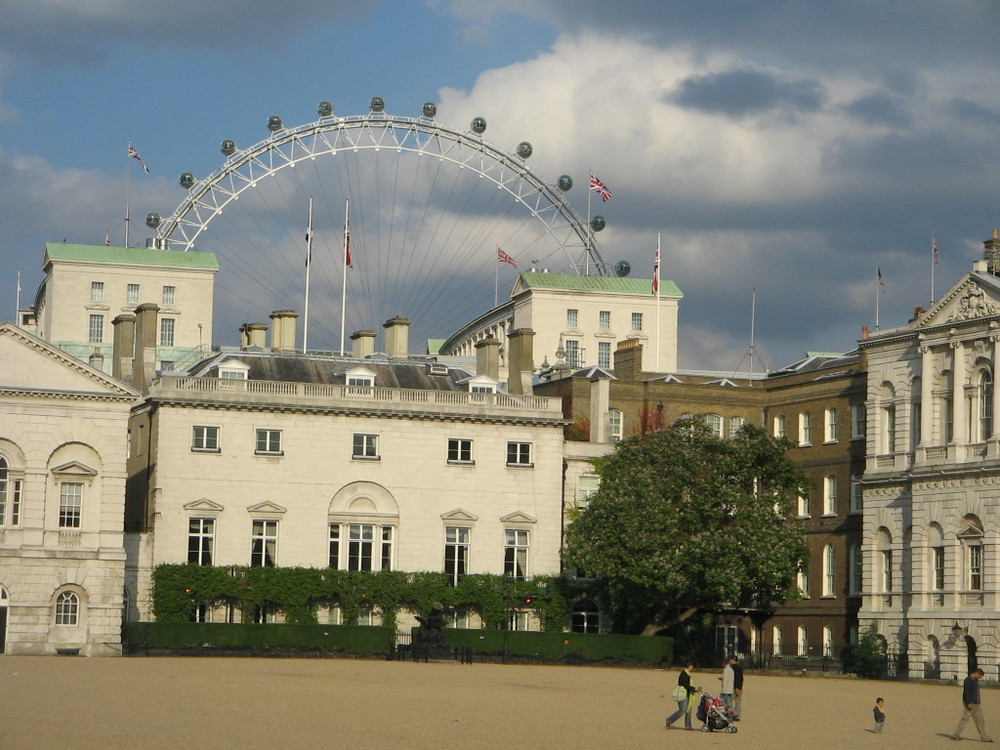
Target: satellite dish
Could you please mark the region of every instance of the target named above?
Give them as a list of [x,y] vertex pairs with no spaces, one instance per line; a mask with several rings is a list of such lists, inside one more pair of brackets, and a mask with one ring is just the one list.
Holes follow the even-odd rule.
[[624,277],[628,276],[631,270],[630,264],[624,260],[620,260],[614,267],[615,274],[619,277]]

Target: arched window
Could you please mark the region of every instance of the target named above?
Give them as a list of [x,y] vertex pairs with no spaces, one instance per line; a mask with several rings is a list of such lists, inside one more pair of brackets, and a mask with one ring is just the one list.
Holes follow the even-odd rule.
[[723,437],[723,424],[722,417],[717,414],[711,413],[704,416],[704,422],[708,427],[713,437],[719,438]]
[[75,592],[69,591],[64,591],[59,594],[56,601],[55,610],[55,625],[76,626],[79,622],[79,597]]
[[21,494],[21,480],[12,477],[7,459],[0,455],[0,527],[7,526],[17,526],[20,522]]
[[783,655],[783,631],[782,626],[778,625],[772,627],[772,653],[775,655]]
[[883,527],[879,529],[876,540],[877,554],[877,590],[881,593],[889,593],[893,591],[893,564],[892,541],[888,530]]
[[992,433],[992,424],[993,416],[992,412],[993,390],[992,376],[990,372],[984,369],[980,375],[977,395],[978,399],[979,441],[985,441],[989,439]]
[[979,518],[973,515],[967,515],[963,520],[961,530],[957,536],[962,546],[964,567],[964,577],[963,586],[967,591],[978,592],[983,591],[984,566],[983,525]]
[[600,615],[599,609],[595,603],[589,599],[584,599],[579,601],[574,605],[571,616],[571,631],[577,633],[599,633],[600,629],[599,625]]
[[849,550],[849,595],[855,596],[860,595],[862,582],[862,557],[860,545],[852,544]]
[[798,626],[798,632],[797,655],[800,656],[808,656],[809,649],[808,630],[806,626]]
[[613,442],[621,441],[623,437],[623,411],[613,408],[608,410],[609,432],[609,436]]
[[826,545],[824,549],[823,560],[823,591],[822,595],[825,597],[835,597],[836,566],[836,554],[832,545]]
[[893,386],[888,382],[881,385],[880,422],[879,426],[881,451],[884,454],[893,454],[896,450],[896,417],[895,394]]
[[928,529],[927,540],[927,545],[929,552],[928,560],[929,564],[928,577],[931,591],[943,591],[945,587],[945,551],[942,527],[936,523],[931,523]]

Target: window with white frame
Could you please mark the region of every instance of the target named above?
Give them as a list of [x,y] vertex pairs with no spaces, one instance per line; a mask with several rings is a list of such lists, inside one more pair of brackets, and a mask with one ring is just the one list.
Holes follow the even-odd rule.
[[599,311],[599,330],[611,330],[611,311]]
[[631,330],[634,332],[639,332],[643,330],[643,313],[639,313],[633,312],[631,315]]
[[565,341],[565,349],[567,366],[575,368],[582,367],[581,354],[578,340],[569,339]]
[[328,567],[336,569],[340,567],[340,552],[341,530],[341,524],[337,523],[329,523],[328,550]]
[[823,515],[830,516],[836,515],[836,510],[838,483],[836,475],[829,475],[824,478],[824,506]]
[[862,553],[860,545],[855,543],[850,546],[849,551],[848,586],[848,591],[849,595],[854,596],[860,595],[862,582]]
[[837,408],[826,408],[824,413],[825,417],[824,423],[825,429],[824,441],[828,443],[836,442],[838,438]]
[[964,529],[957,535],[961,545],[964,562],[965,572],[963,584],[967,591],[981,591],[983,587],[983,543],[984,535],[982,523],[976,516],[966,516],[963,521]]
[[826,658],[832,658],[834,655],[834,638],[832,626],[824,626],[823,631],[823,656]]
[[984,369],[980,375],[977,392],[978,404],[978,425],[979,441],[986,441],[991,437],[993,417],[992,411],[993,399],[993,382],[991,373]]
[[251,547],[251,554],[250,567],[274,567],[276,563],[276,551],[278,527],[278,522],[274,520],[253,519],[252,524]]
[[704,415],[704,421],[713,437],[719,438],[723,438],[723,423],[721,415],[710,413]]
[[447,462],[453,464],[474,464],[472,453],[473,440],[469,439],[452,438],[448,439],[447,454]]
[[171,318],[160,318],[160,346],[167,347],[173,347],[175,344],[175,328],[176,320]]
[[609,430],[609,436],[613,442],[619,442],[623,437],[623,411],[613,408],[608,410]]
[[922,408],[920,402],[915,401],[911,403],[911,450],[916,448],[921,443],[922,437],[921,427],[922,417]]
[[91,281],[91,287],[90,302],[104,302],[104,282],[100,281]]
[[517,579],[523,579],[527,577],[527,569],[529,546],[529,531],[525,529],[505,529],[505,543],[504,574]]
[[800,517],[806,518],[811,516],[811,502],[808,494],[804,494],[802,495],[798,495],[797,500],[797,515]]
[[366,433],[356,433],[353,435],[352,448],[352,459],[377,460],[380,458],[379,451],[379,435]]
[[162,287],[162,306],[172,306],[176,304],[176,287],[171,285],[166,285]]
[[578,480],[577,485],[576,500],[577,508],[581,510],[586,509],[590,504],[591,497],[597,493],[600,483],[600,477],[596,475],[581,475]]
[[193,451],[216,452],[220,451],[220,440],[219,442],[220,428],[217,426],[211,426],[195,425],[192,429],[192,439],[191,448]]
[[811,412],[801,412],[799,415],[799,445],[804,446],[811,445],[812,441],[811,428]]
[[896,450],[896,418],[895,391],[890,383],[883,383],[880,392],[879,424],[880,452],[884,454],[893,454]]
[[211,566],[213,562],[215,519],[209,518],[189,518],[188,545],[188,563],[203,566]]
[[574,604],[571,614],[571,632],[578,633],[600,633],[600,611],[595,602],[590,599],[582,599]]
[[798,626],[797,653],[798,656],[808,656],[809,651],[808,630],[806,626]]
[[79,623],[80,607],[80,601],[79,597],[75,592],[69,591],[63,591],[57,597],[55,605],[55,624],[61,626],[77,626]]
[[531,443],[523,442],[509,441],[507,444],[507,466],[528,467],[532,467],[531,452]]
[[392,569],[393,537],[394,527],[369,523],[349,523],[347,527],[347,553],[346,570],[360,572],[369,572]]
[[797,585],[803,598],[809,598],[810,594],[809,589],[809,577],[808,568],[804,563],[797,573]]
[[776,625],[772,627],[772,653],[775,655],[783,655],[783,651],[784,647],[783,642],[783,629],[781,625]]
[[745,424],[745,419],[741,416],[732,416],[729,420],[729,433],[730,437],[735,437],[743,427]]
[[864,403],[858,403],[851,406],[851,439],[854,440],[864,439],[866,430],[866,408]]
[[83,482],[60,482],[59,528],[80,528],[81,526],[84,486]]
[[126,302],[129,304],[135,304],[139,303],[140,297],[140,285],[137,283],[128,283],[126,290]]
[[256,441],[255,454],[281,455],[283,453],[282,446],[282,430],[257,428],[256,431]]
[[876,534],[876,559],[877,563],[876,576],[876,590],[880,593],[891,593],[893,589],[893,558],[891,545],[892,541],[891,536],[886,528],[881,527]]
[[89,314],[88,343],[102,343],[104,336],[104,315],[100,314]]
[[446,526],[445,532],[444,569],[447,579],[450,585],[456,586],[469,571],[469,559],[471,532],[470,527],[452,526]]
[[954,439],[955,434],[954,429],[954,416],[953,401],[950,396],[946,396],[941,401],[943,411],[945,440],[946,443],[951,443]]
[[773,436],[780,439],[786,437],[786,419],[784,415],[776,415],[773,419]]
[[21,502],[21,479],[13,477],[10,467],[6,458],[0,456],[0,527],[9,526],[18,526],[20,522]]
[[863,496],[862,473],[853,473],[851,480],[851,490],[850,513],[861,513],[863,509]]
[[931,570],[932,583],[932,589],[936,591],[943,591],[945,587],[945,550],[944,546],[936,546],[931,548],[932,572]]
[[604,369],[609,369],[611,366],[611,343],[607,341],[598,342],[598,359],[597,366]]
[[823,587],[822,596],[830,598],[836,596],[836,554],[833,545],[826,545],[824,549],[823,558]]
[[578,328],[579,322],[579,309],[567,309],[566,314],[566,327],[570,329]]

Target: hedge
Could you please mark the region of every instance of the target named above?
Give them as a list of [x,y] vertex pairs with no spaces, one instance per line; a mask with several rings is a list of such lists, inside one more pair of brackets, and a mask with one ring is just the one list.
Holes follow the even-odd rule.
[[507,650],[511,655],[543,661],[582,661],[589,662],[610,661],[630,663],[658,664],[671,662],[673,654],[673,639],[666,637],[513,631],[458,629],[447,628],[442,632],[445,643],[450,646],[470,649],[474,653],[499,655],[504,652],[505,635],[508,639]]
[[129,622],[124,624],[123,637],[127,651],[155,649],[174,650],[202,649],[206,651],[231,649],[248,651],[253,653],[318,651],[322,653],[361,656],[386,655],[393,643],[395,634],[392,628],[373,626],[237,623],[171,623]]

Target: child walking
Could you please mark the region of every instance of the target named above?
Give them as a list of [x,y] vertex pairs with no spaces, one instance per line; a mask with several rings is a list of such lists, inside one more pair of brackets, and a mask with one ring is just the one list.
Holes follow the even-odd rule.
[[885,721],[884,700],[882,697],[877,697],[873,711],[875,724],[872,730],[873,733],[882,733]]

